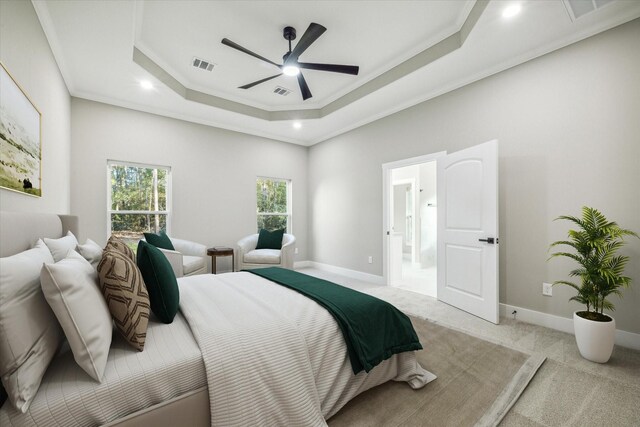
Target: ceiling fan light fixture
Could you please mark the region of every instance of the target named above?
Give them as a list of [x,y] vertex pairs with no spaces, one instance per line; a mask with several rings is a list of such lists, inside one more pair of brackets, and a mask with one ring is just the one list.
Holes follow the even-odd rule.
[[148,80],[142,80],[139,82],[141,87],[146,90],[150,90],[153,89],[154,86],[152,82]]
[[300,68],[322,71],[339,73],[357,75],[359,70],[358,66],[334,64],[314,63],[306,63],[298,62],[299,56],[305,52],[307,48],[315,42],[327,29],[321,25],[312,22],[293,49],[290,42],[297,37],[293,27],[285,27],[283,31],[284,38],[288,41],[289,47],[289,51],[284,54],[282,66],[249,50],[226,38],[221,39],[221,43],[274,66],[279,68],[279,74],[264,78],[239,87],[239,89],[248,89],[265,82],[269,81],[282,75],[297,77],[297,82],[299,86],[303,101],[309,100],[313,96]]
[[300,69],[298,67],[294,66],[285,66],[282,71],[283,71],[284,74],[288,76],[296,76],[300,73]]
[[510,18],[520,13],[521,9],[521,5],[516,3],[511,5],[507,7],[503,10],[502,15],[505,18]]

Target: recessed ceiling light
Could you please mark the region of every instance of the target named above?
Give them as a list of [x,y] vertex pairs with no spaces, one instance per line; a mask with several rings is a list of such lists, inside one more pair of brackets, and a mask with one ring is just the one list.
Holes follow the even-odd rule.
[[521,10],[521,5],[519,4],[512,4],[504,9],[502,15],[505,18],[510,18],[518,14]]
[[296,129],[300,129],[302,127],[302,123],[300,122],[293,122],[293,128]]
[[142,80],[141,82],[140,80],[140,86],[144,89],[148,90],[153,89],[153,85],[150,81],[146,80]]
[[282,71],[283,71],[284,74],[288,76],[297,76],[300,72],[299,68],[294,66],[285,66]]

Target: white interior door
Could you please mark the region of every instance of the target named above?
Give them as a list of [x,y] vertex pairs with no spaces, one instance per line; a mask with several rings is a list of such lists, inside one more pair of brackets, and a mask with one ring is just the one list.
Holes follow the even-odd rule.
[[499,320],[498,309],[498,181],[497,139],[444,156],[437,161],[438,238],[437,279],[437,298],[442,301],[489,321],[497,324]]

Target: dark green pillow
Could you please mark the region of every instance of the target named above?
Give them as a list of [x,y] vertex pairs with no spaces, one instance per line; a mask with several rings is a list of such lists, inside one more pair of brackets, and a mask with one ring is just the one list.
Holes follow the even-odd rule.
[[163,230],[157,234],[153,233],[144,233],[145,239],[148,243],[158,248],[170,250],[175,250],[175,249],[170,239]]
[[264,229],[260,229],[259,235],[257,244],[256,249],[275,249],[280,250],[282,247],[282,242],[285,229],[272,231],[271,232]]
[[173,320],[179,308],[179,290],[175,274],[166,256],[157,248],[141,240],[138,245],[137,254],[137,263],[145,283],[149,296],[150,304],[152,312],[164,323],[171,323]]

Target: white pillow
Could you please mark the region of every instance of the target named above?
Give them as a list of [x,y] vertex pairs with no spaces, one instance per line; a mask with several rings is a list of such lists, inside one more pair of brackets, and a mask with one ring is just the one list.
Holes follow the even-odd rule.
[[90,263],[74,250],[70,250],[66,258],[54,264],[46,264],[42,266],[41,275],[41,285],[46,299],[53,310],[64,331],[75,359],[79,366],[94,379],[101,382],[106,365],[112,337],[112,319],[108,308],[98,284],[97,273]]
[[49,249],[52,255],[55,262],[57,262],[65,258],[69,250],[75,249],[78,243],[76,238],[71,231],[68,231],[67,236],[56,239],[44,238],[44,242]]
[[35,246],[31,249],[9,257],[0,258],[0,375],[9,399],[15,408],[22,412],[26,412],[40,385],[43,376],[63,339],[63,333],[53,312],[47,303],[40,286],[40,273],[43,263],[52,263],[53,259],[49,250],[42,240],[38,240]]
[[94,269],[96,268],[101,259],[103,251],[103,248],[91,239],[87,239],[84,245],[77,244],[77,250],[79,254],[91,264]]

